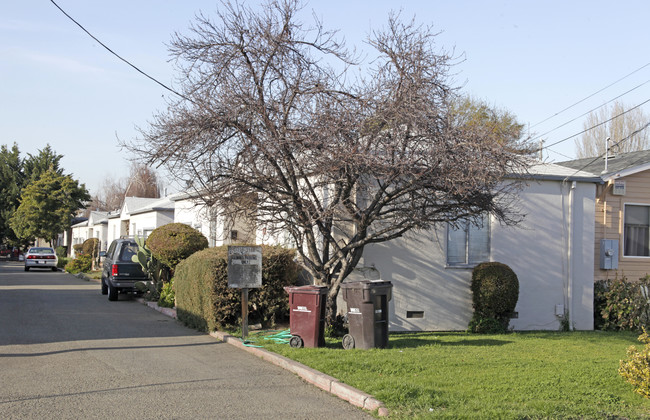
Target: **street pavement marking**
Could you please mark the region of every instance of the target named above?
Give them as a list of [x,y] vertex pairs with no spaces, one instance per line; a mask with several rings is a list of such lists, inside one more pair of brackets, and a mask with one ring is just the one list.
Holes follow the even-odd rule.
[[98,285],[94,284],[92,285],[18,285],[0,286],[0,290],[88,290],[92,289],[93,290],[98,288]]

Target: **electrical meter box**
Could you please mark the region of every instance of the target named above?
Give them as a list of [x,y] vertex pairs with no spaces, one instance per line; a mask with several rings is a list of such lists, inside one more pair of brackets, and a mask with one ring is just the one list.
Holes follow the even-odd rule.
[[600,244],[600,269],[610,270],[613,269],[618,269],[619,240],[601,239]]

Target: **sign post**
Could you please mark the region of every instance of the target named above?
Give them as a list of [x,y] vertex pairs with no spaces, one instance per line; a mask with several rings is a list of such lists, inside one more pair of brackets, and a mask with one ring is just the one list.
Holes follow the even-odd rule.
[[228,286],[232,288],[240,288],[242,295],[242,338],[246,339],[248,332],[248,301],[249,289],[262,287],[262,251],[261,246],[228,246]]

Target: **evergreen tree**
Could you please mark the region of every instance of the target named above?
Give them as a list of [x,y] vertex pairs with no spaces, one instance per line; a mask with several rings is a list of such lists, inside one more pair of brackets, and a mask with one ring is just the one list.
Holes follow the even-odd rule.
[[10,225],[19,239],[31,241],[38,237],[54,241],[58,235],[70,226],[70,222],[76,211],[85,207],[85,203],[91,198],[84,184],[80,184],[69,175],[61,175],[54,168],[50,168],[35,181],[26,186],[23,190],[19,206],[10,221]]
[[9,221],[12,216],[20,204],[20,195],[24,182],[23,164],[18,147],[15,143],[10,150],[5,144],[0,147],[0,242],[12,245],[18,245],[16,236],[9,225]]

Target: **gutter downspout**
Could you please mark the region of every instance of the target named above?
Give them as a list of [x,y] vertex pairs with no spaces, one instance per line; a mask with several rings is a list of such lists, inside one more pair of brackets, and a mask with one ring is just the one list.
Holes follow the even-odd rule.
[[568,288],[567,292],[569,317],[569,323],[571,329],[574,324],[573,319],[574,315],[573,298],[573,263],[572,259],[573,255],[574,229],[574,216],[575,190],[577,186],[576,181],[573,181],[570,188],[569,197],[569,228],[567,253],[568,269]]

